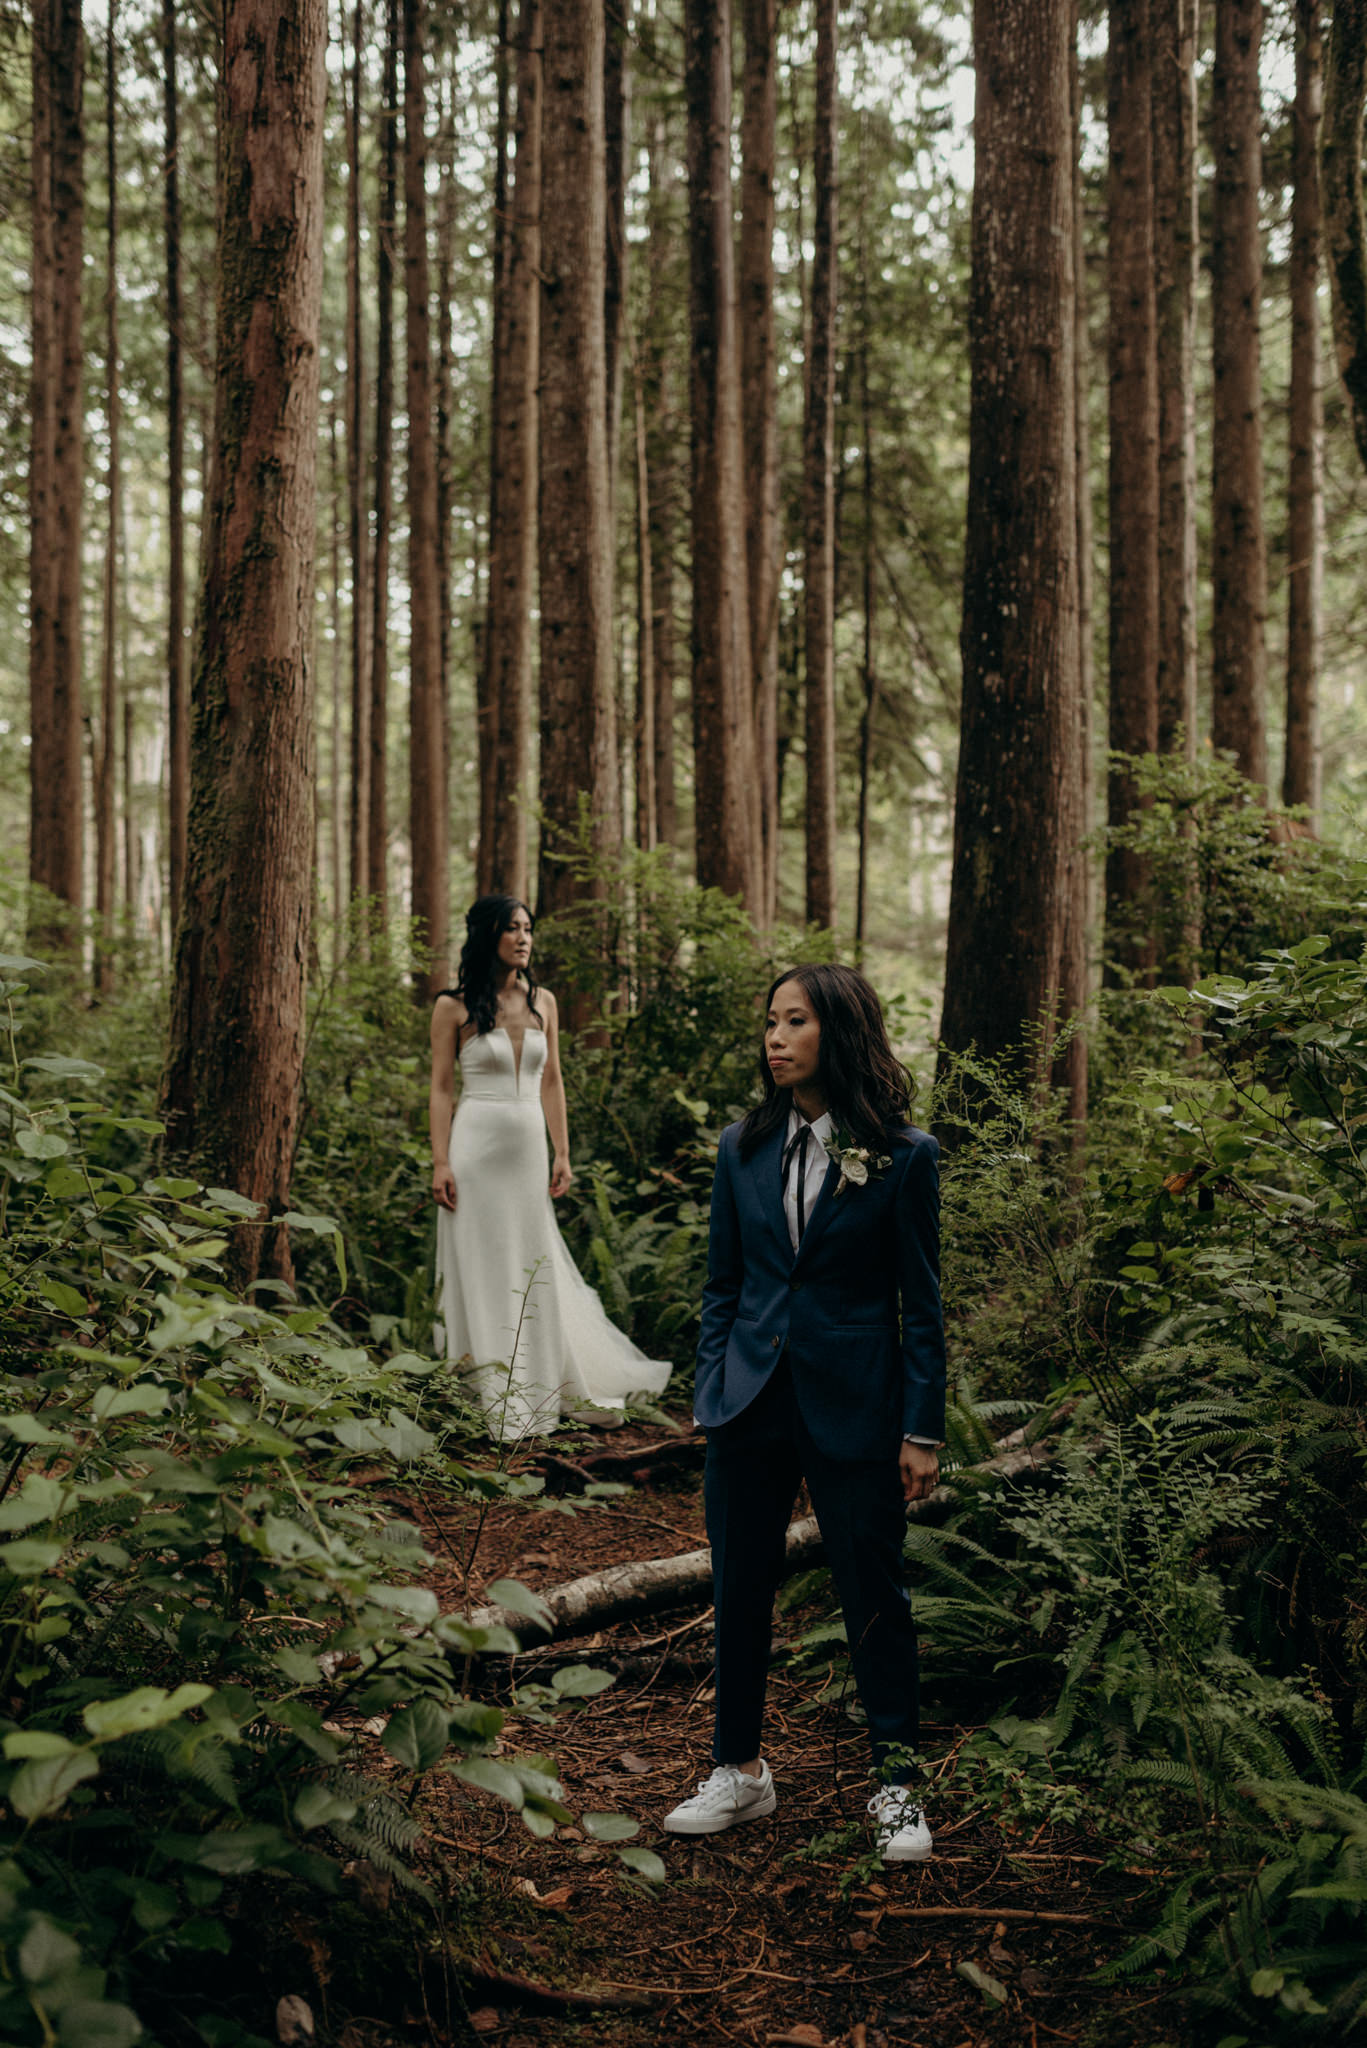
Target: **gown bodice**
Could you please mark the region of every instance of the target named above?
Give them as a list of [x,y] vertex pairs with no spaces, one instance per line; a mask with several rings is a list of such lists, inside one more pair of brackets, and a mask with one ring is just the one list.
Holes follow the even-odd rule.
[[524,1031],[519,1062],[513,1041],[504,1027],[496,1026],[490,1032],[470,1037],[461,1048],[462,1099],[539,1105],[541,1081],[547,1057],[545,1032],[530,1026]]

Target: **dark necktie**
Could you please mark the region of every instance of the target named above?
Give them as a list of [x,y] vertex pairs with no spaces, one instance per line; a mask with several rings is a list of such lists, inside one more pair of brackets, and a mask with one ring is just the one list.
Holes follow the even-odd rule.
[[797,1166],[796,1196],[798,1245],[802,1242],[806,1225],[806,1199],[805,1194],[807,1153],[811,1135],[810,1126],[804,1122],[798,1134],[790,1142],[784,1156],[783,1166],[784,1182],[786,1187],[788,1174],[795,1159]]

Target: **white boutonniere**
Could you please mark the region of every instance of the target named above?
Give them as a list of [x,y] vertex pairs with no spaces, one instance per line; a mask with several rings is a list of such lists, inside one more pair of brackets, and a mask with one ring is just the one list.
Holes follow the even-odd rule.
[[840,1177],[833,1193],[838,1197],[849,1186],[863,1187],[872,1179],[878,1178],[891,1164],[891,1156],[872,1153],[869,1148],[852,1145],[844,1134],[836,1133],[824,1140],[826,1152],[840,1168]]

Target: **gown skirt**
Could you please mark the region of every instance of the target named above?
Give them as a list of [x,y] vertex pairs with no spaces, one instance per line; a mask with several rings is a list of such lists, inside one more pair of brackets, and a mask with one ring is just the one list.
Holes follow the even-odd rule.
[[609,1319],[596,1292],[584,1281],[561,1237],[549,1191],[547,1139],[540,1090],[546,1057],[546,1036],[533,1028],[524,1033],[520,1058],[506,1030],[498,1028],[468,1040],[460,1051],[462,1091],[453,1120],[449,1156],[457,1193],[455,1212],[437,1211],[436,1275],[446,1357],[467,1362],[467,1383],[493,1437],[502,1442],[549,1433],[566,1413],[609,1421],[633,1394],[659,1394],[670,1376],[671,1363],[648,1359]]

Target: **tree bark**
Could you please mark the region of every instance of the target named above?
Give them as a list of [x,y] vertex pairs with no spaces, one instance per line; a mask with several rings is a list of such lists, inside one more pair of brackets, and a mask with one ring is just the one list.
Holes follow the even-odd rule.
[[[610,505],[616,506],[620,472],[621,425],[623,414],[623,357],[627,279],[626,198],[630,122],[629,0],[615,0],[605,11],[604,75],[605,221],[604,278],[604,323],[607,463]],[[614,512],[611,528],[615,540],[616,524]]]
[[1319,322],[1320,226],[1319,140],[1323,108],[1323,0],[1296,0],[1296,83],[1293,116],[1293,181],[1290,271],[1291,327],[1291,376],[1289,400],[1288,609],[1286,692],[1286,733],[1282,799],[1287,806],[1306,806],[1313,817],[1319,806],[1321,769],[1318,704],[1323,578],[1323,413]]
[[645,852],[656,846],[657,821],[654,668],[654,602],[652,576],[650,480],[647,447],[646,406],[639,348],[633,350],[632,365],[635,478],[637,605],[634,750],[635,844]]
[[1196,514],[1196,427],[1194,351],[1198,255],[1196,197],[1198,0],[1151,0],[1154,50],[1153,85],[1154,253],[1158,411],[1158,575],[1157,742],[1160,752],[1174,752],[1180,727],[1186,759],[1195,760],[1197,731]]
[[662,114],[657,114],[651,126],[649,149],[648,307],[643,369],[647,407],[652,614],[655,843],[674,846],[678,835],[674,748],[676,644],[674,590],[680,466],[678,453],[677,404],[669,314],[669,266],[673,225],[667,202],[668,127]]
[[878,692],[875,662],[876,589],[874,432],[870,388],[871,324],[867,222],[868,172],[864,142],[864,124],[861,118],[857,249],[860,326],[858,369],[862,492],[861,591],[863,622],[863,705],[860,734],[857,842],[857,868],[854,943],[855,964],[862,967],[866,944],[870,809],[874,725]]
[[539,498],[541,800],[543,823],[538,894],[542,914],[563,909],[581,890],[564,859],[578,833],[583,799],[591,852],[607,853],[619,844],[612,547],[607,459],[604,312],[605,193],[603,92],[604,0],[544,0],[544,101],[541,256]]
[[816,94],[813,139],[814,220],[810,331],[806,373],[803,471],[806,806],[806,919],[809,924],[833,927],[836,913],[836,823],[834,623],[835,581],[834,430],[837,268],[836,0],[816,0]]
[[1241,773],[1260,786],[1267,781],[1265,616],[1266,568],[1262,494],[1260,324],[1262,264],[1259,211],[1261,179],[1261,114],[1258,77],[1263,0],[1216,0],[1212,136],[1215,171],[1211,251],[1214,391],[1212,446],[1212,630],[1213,740],[1217,749],[1231,751]]
[[[329,484],[328,504],[329,614],[329,757],[327,825],[328,860],[327,871],[332,916],[333,970],[340,969],[344,955],[347,872],[345,829],[348,775],[344,766],[341,596],[342,580],[342,466],[339,460],[337,406],[334,396],[328,408]],[[315,913],[323,897],[320,834],[315,830],[315,861],[320,871],[313,898]],[[313,960],[310,972],[316,972],[317,963]]]
[[164,171],[163,178],[167,368],[168,518],[167,713],[168,853],[171,935],[173,950],[183,897],[190,774],[189,741],[190,724],[185,625],[184,469],[185,441],[181,355],[180,228],[176,0],[163,0]]
[[970,450],[962,638],[963,700],[942,1037],[950,1051],[975,1046],[1027,1076],[1044,1077],[1053,1055],[1051,1028],[1065,980],[1065,950],[1080,837],[1072,149],[1069,68],[1071,0],[979,0],[975,13],[976,109],[970,324]]
[[96,843],[96,901],[95,986],[101,994],[112,993],[115,976],[115,903],[118,862],[116,787],[118,709],[117,695],[118,583],[121,510],[120,493],[120,403],[117,258],[118,254],[116,52],[117,0],[108,0],[106,27],[105,92],[106,245],[105,344],[107,440],[106,542],[104,567],[99,740],[94,779]]
[[451,664],[454,621],[452,581],[452,528],[455,500],[453,435],[455,354],[453,274],[455,250],[455,80],[449,52],[445,79],[438,82],[437,99],[439,143],[437,245],[437,336],[434,423],[436,483],[436,542],[439,631],[440,722],[442,735],[441,788],[444,808],[449,808],[451,785]]
[[377,936],[384,933],[388,914],[388,668],[389,586],[392,515],[392,428],[394,376],[393,307],[397,227],[399,0],[387,0],[382,98],[377,233],[377,314],[374,481],[373,601],[372,616],[369,803],[367,868]]
[[517,34],[515,163],[511,215],[506,221],[494,403],[488,603],[483,663],[485,704],[493,738],[488,814],[481,826],[479,884],[482,891],[498,889],[525,900],[529,887],[527,816],[532,676],[532,625],[537,549],[537,447],[540,281],[542,113],[542,0],[523,0]]
[[497,713],[492,662],[494,593],[502,455],[501,445],[508,252],[510,67],[509,0],[499,0],[496,19],[495,80],[494,188],[490,276],[490,421],[488,499],[489,575],[484,636],[476,684],[476,726],[478,814],[476,857],[476,891],[480,896],[493,890],[495,803],[494,770]]
[[190,1157],[202,1174],[267,1207],[267,1222],[238,1232],[233,1261],[237,1280],[291,1273],[287,1231],[276,1219],[287,1205],[303,1060],[313,834],[313,636],[322,243],[326,14],[321,0],[230,0],[225,13],[219,151],[218,306],[213,447],[192,685],[192,781],[185,897],[177,940],[169,1052],[162,1093],[170,1150]]
[[731,0],[685,0],[685,96],[687,104],[691,339],[692,648],[696,869],[699,882],[738,897],[757,920],[762,916],[759,821],[753,799],[756,774],[740,406],[740,360],[731,201]]
[[[79,0],[37,0],[33,16],[32,280],[33,320],[30,463],[30,882],[77,914],[83,903],[83,857],[81,540],[83,471],[83,370],[82,293],[84,206],[84,41]],[[30,943],[43,949],[70,950],[79,945],[75,927],[51,916],[45,901],[30,911]]]
[[[348,176],[346,290],[347,294],[346,453],[348,499],[348,538],[351,578],[350,633],[351,712],[348,841],[349,896],[353,906],[364,906],[370,897],[369,850],[372,691],[370,669],[373,647],[370,607],[369,542],[366,507],[364,330],[361,283],[361,127],[365,14],[362,0],[354,0],[352,15],[353,40],[350,97],[347,113]],[[367,935],[361,922],[353,937],[364,958]]]
[[1322,162],[1325,255],[1332,289],[1334,342],[1339,374],[1348,398],[1359,456],[1367,467],[1367,217],[1363,187],[1364,108],[1367,103],[1367,0],[1335,0],[1328,36]]
[[404,98],[404,265],[405,269],[410,621],[410,798],[411,906],[428,962],[414,975],[415,997],[422,1002],[446,984],[449,931],[448,820],[444,772],[446,751],[441,692],[441,603],[438,562],[436,454],[434,428],[426,178],[425,85],[427,0],[403,0]]
[[[1063,1010],[1076,1019],[1084,1015],[1093,990],[1095,939],[1099,909],[1098,864],[1087,842],[1097,823],[1094,736],[1096,680],[1094,635],[1095,551],[1090,422],[1092,349],[1089,316],[1086,225],[1081,167],[1082,97],[1076,26],[1077,0],[1073,0],[1074,26],[1070,42],[1070,93],[1072,124],[1072,218],[1074,282],[1074,425],[1078,611],[1078,717],[1080,832],[1078,870],[1069,901],[1069,924],[1064,936]],[[1072,1112],[1080,1128],[1087,1104],[1086,1041],[1072,1040],[1067,1050],[1065,1078]]]
[[779,577],[780,571],[779,479],[773,253],[777,103],[777,0],[745,0],[743,104],[741,139],[742,175],[740,306],[742,407],[744,431],[747,572],[750,606],[750,639],[761,841],[761,922],[771,924],[776,913],[779,841],[777,762]]
[[[1132,756],[1153,752],[1158,743],[1158,405],[1154,260],[1153,51],[1150,0],[1111,0],[1107,71],[1110,154],[1108,179],[1109,395],[1109,745],[1113,751]],[[1142,934],[1121,935],[1146,887],[1145,865],[1130,848],[1111,847],[1106,864],[1108,955],[1133,970],[1146,967],[1152,950]],[[1132,775],[1115,764],[1108,775],[1108,822],[1113,829],[1127,824],[1136,805]]]

